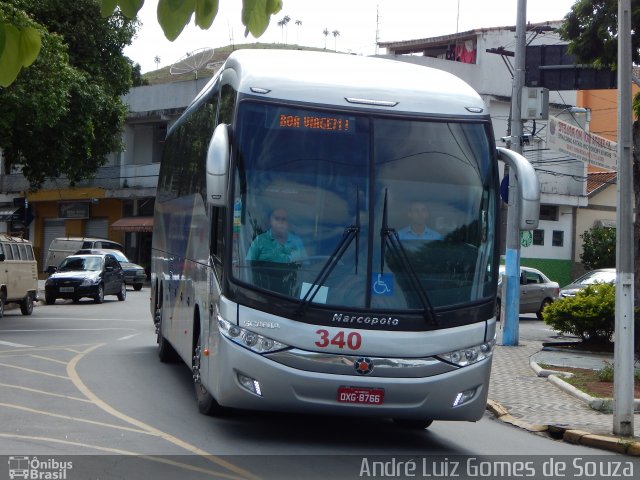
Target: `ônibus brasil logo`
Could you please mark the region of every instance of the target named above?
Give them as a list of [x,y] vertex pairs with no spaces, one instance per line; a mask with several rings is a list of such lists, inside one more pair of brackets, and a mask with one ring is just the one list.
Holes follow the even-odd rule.
[[21,456],[9,456],[8,462],[9,474],[9,478],[12,480],[17,478],[37,480],[63,480],[67,479],[67,471],[73,468],[72,461],[60,461],[55,459],[49,458],[42,460],[37,457]]

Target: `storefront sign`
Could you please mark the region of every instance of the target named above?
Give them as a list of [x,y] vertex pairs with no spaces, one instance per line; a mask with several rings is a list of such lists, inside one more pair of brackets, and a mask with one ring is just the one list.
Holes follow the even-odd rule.
[[66,219],[88,219],[90,216],[90,203],[86,201],[78,201],[74,202],[58,202],[58,217]]
[[595,166],[611,170],[617,170],[617,143],[600,136],[590,133],[580,127],[563,121],[556,118],[550,118],[548,125],[547,145],[550,149],[564,153],[572,157]]

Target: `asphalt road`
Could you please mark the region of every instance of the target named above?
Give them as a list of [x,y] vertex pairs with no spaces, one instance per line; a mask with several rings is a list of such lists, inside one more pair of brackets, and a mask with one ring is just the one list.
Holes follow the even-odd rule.
[[[489,456],[516,461],[526,454],[540,463],[552,457],[589,458],[606,452],[556,441],[497,422],[488,415],[477,423],[436,422],[427,430],[417,432],[400,429],[389,420],[308,416],[236,411],[219,418],[201,416],[196,409],[190,370],[183,364],[165,365],[157,359],[154,329],[148,308],[149,289],[136,292],[130,289],[124,303],[108,296],[100,306],[87,299],[75,304],[59,300],[55,305],[38,305],[31,316],[22,316],[19,309],[8,310],[0,323],[0,455],[48,458],[72,458],[76,463],[67,478],[197,478],[358,478],[371,467],[367,459],[393,462],[432,459],[442,468],[452,468],[452,459]],[[5,472],[0,462],[0,480]]]

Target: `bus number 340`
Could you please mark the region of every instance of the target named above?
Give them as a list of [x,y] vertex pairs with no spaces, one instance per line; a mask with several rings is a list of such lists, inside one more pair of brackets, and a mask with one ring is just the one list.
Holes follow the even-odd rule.
[[346,342],[345,339],[345,331],[340,331],[332,337],[330,337],[330,332],[324,329],[320,329],[315,332],[319,335],[320,339],[314,343],[315,345],[321,348],[325,348],[331,345],[337,346],[339,349],[347,348],[351,350],[357,350],[361,347],[362,341],[361,335],[357,332],[351,332],[346,335]]

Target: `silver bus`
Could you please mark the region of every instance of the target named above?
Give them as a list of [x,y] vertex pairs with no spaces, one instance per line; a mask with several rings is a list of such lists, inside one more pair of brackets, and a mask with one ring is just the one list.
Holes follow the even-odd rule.
[[[265,50],[236,50],[168,132],[158,180],[153,235],[150,308],[156,328],[159,357],[164,362],[180,360],[192,368],[198,407],[203,414],[220,414],[225,408],[387,417],[409,428],[427,428],[433,420],[478,421],[485,410],[496,330],[495,308],[498,273],[499,158],[488,113],[479,95],[464,82],[446,72],[392,60],[317,52]],[[519,173],[521,181],[536,174],[525,169]]]

